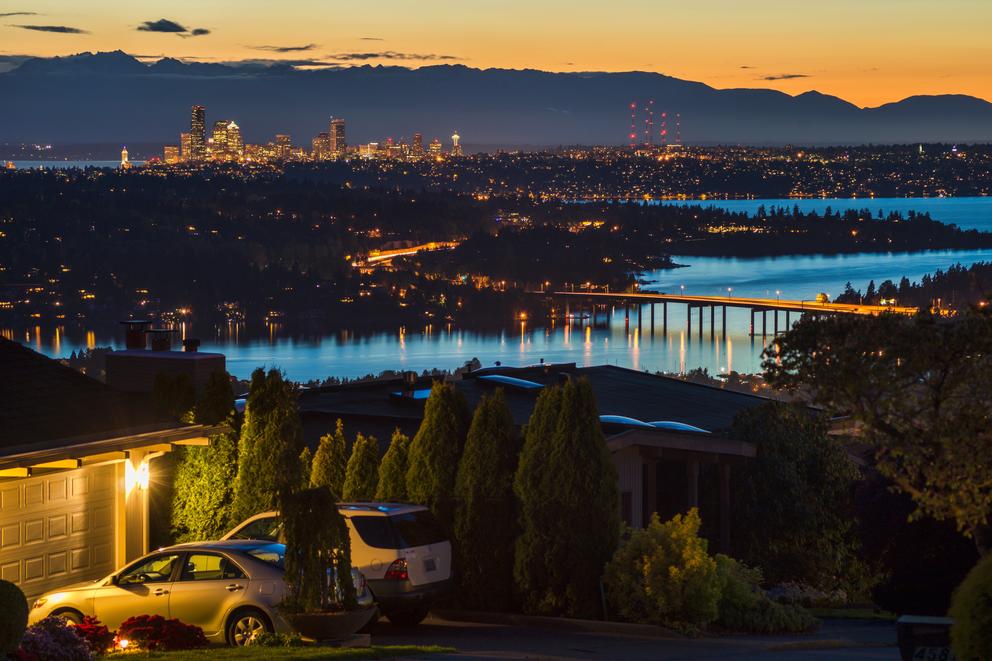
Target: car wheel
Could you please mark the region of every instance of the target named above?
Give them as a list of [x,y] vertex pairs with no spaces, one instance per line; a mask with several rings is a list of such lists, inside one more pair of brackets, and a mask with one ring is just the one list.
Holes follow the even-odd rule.
[[417,607],[419,608],[406,609],[388,612],[386,615],[392,624],[400,626],[414,626],[422,622],[427,616],[429,612],[429,607]]
[[259,610],[253,608],[238,611],[230,618],[227,629],[227,640],[230,645],[238,647],[246,645],[257,636],[262,633],[272,633],[273,629],[267,617]]
[[77,611],[69,609],[52,613],[52,616],[62,619],[69,624],[78,625],[82,624],[83,619],[83,615]]

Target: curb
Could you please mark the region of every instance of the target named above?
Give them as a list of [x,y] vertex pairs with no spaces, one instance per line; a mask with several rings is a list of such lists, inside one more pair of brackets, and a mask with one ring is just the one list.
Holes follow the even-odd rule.
[[545,616],[534,616],[506,613],[437,609],[433,609],[432,614],[441,619],[457,622],[519,626],[579,632],[684,640],[686,637],[674,631],[660,626]]

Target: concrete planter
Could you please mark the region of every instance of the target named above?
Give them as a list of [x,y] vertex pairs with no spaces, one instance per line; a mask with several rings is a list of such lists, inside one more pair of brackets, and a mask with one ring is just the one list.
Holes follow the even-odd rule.
[[371,620],[375,613],[375,607],[358,610],[335,612],[290,614],[285,617],[293,627],[301,636],[318,641],[344,640],[350,637],[361,629]]

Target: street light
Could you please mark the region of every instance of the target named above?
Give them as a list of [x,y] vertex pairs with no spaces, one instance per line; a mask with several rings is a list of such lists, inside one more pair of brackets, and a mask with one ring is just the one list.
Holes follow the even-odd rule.
[[732,299],[732,294],[733,288],[731,287],[727,287],[728,297],[731,297]]
[[781,290],[780,292],[780,290],[776,290],[776,297],[777,303],[780,299]]

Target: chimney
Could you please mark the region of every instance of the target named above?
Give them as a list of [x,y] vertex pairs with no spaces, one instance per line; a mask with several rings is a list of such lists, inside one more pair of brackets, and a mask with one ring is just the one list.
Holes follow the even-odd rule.
[[182,341],[184,351],[193,353],[197,352],[198,348],[201,343],[200,339],[192,338],[187,338]]
[[129,350],[142,350],[146,349],[146,334],[151,324],[149,320],[126,320],[119,323],[125,326],[126,331],[125,342],[125,348]]
[[151,351],[171,351],[172,347],[172,336],[175,331],[171,329],[149,329],[147,332],[151,339]]

